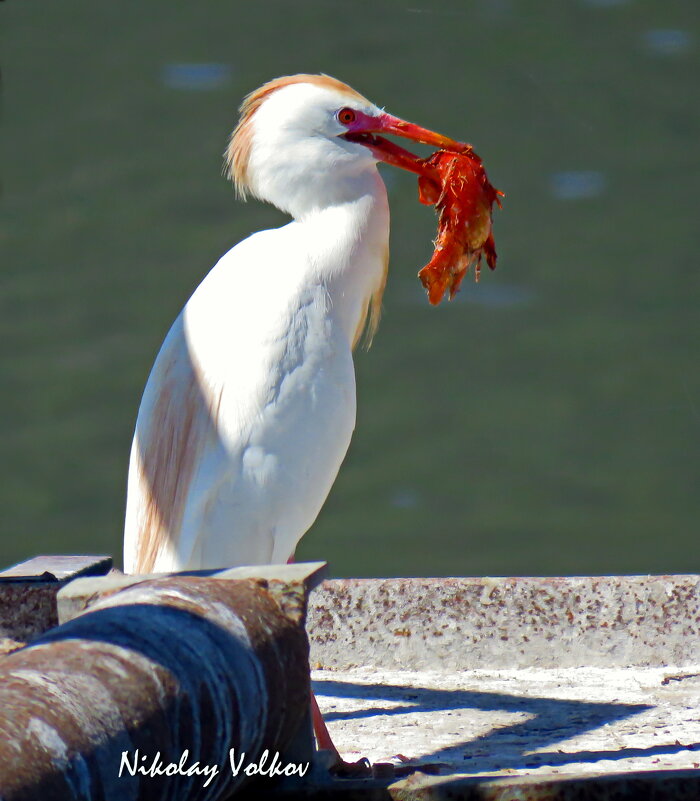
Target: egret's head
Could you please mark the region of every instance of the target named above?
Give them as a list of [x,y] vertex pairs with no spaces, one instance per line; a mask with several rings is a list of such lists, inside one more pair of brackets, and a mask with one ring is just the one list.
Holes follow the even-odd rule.
[[349,199],[356,195],[363,179],[380,159],[417,172],[415,157],[378,135],[388,133],[448,149],[463,149],[464,145],[387,114],[346,84],[328,76],[301,74],[278,78],[264,85],[246,97],[240,109],[240,120],[230,139],[225,155],[227,171],[241,197],[253,195],[293,214]]

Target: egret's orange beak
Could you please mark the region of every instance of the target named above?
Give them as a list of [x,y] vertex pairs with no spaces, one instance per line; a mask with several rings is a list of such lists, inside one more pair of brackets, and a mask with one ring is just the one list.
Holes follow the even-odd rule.
[[355,120],[348,125],[348,131],[342,138],[364,145],[370,149],[378,160],[421,174],[424,172],[423,165],[424,160],[377,134],[388,134],[406,138],[419,143],[434,146],[440,149],[461,153],[471,150],[471,145],[457,141],[386,113],[374,117],[357,112]]
[[376,118],[377,124],[374,132],[396,135],[423,144],[434,146],[440,149],[458,152],[471,148],[468,144],[460,142],[394,116],[385,113]]

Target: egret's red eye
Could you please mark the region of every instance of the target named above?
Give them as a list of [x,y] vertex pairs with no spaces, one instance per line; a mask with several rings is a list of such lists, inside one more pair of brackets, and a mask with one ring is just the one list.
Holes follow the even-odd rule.
[[337,114],[337,118],[340,123],[344,125],[348,125],[354,122],[356,118],[356,114],[354,110],[346,107],[339,110]]

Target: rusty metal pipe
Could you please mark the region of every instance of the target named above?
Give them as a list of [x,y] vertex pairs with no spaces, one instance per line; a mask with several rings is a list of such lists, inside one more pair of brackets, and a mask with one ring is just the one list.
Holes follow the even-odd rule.
[[[234,776],[229,764],[229,748],[250,764],[265,750],[284,752],[307,713],[309,700],[308,647],[303,625],[304,590],[300,586],[301,603],[289,602],[294,588],[276,596],[264,580],[231,581],[196,577],[171,577],[145,581],[98,600],[87,612],[50,631],[29,646],[0,659],[0,800],[5,801],[129,801],[166,799],[208,801],[225,797],[239,786],[244,775]],[[131,775],[130,766],[149,768],[157,757],[162,765],[177,764],[187,754],[181,770],[170,776]],[[196,763],[219,768],[204,787],[208,773],[182,774]]]

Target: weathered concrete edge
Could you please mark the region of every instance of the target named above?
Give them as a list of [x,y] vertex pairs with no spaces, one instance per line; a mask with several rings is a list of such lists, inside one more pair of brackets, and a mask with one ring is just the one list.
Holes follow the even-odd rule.
[[308,618],[312,666],[342,670],[364,665],[390,669],[454,671],[480,669],[652,666],[696,664],[700,661],[700,575],[583,577],[343,579],[326,581],[310,595]]
[[99,576],[107,573],[113,564],[110,556],[40,556],[15,565],[0,573],[0,654],[30,641],[58,623],[56,596],[61,587],[74,578],[83,575]]
[[113,566],[112,556],[102,555],[40,555],[16,564],[10,567],[0,571],[0,583],[22,581],[67,581],[82,575],[105,575]]
[[391,801],[441,801],[449,799],[464,801],[502,801],[517,797],[519,801],[579,801],[584,798],[588,801],[609,801],[614,798],[618,801],[642,801],[653,798],[668,801],[689,801],[697,798],[700,787],[700,772],[688,770],[670,771],[646,771],[634,773],[599,776],[569,776],[555,779],[532,776],[494,779],[486,776],[474,777],[455,775],[444,777],[415,774],[391,785],[388,789]]
[[[375,779],[330,779],[326,782],[310,783],[285,783],[275,787],[275,796],[284,801],[326,801],[330,799],[337,801],[515,801],[583,801],[652,801],[696,801],[700,794],[700,771],[686,770],[667,770],[596,776],[570,776],[554,779],[545,779],[535,776],[499,778],[460,775],[434,776],[418,772],[398,781],[383,781]],[[243,801],[258,801],[259,791],[252,790],[237,796]]]

